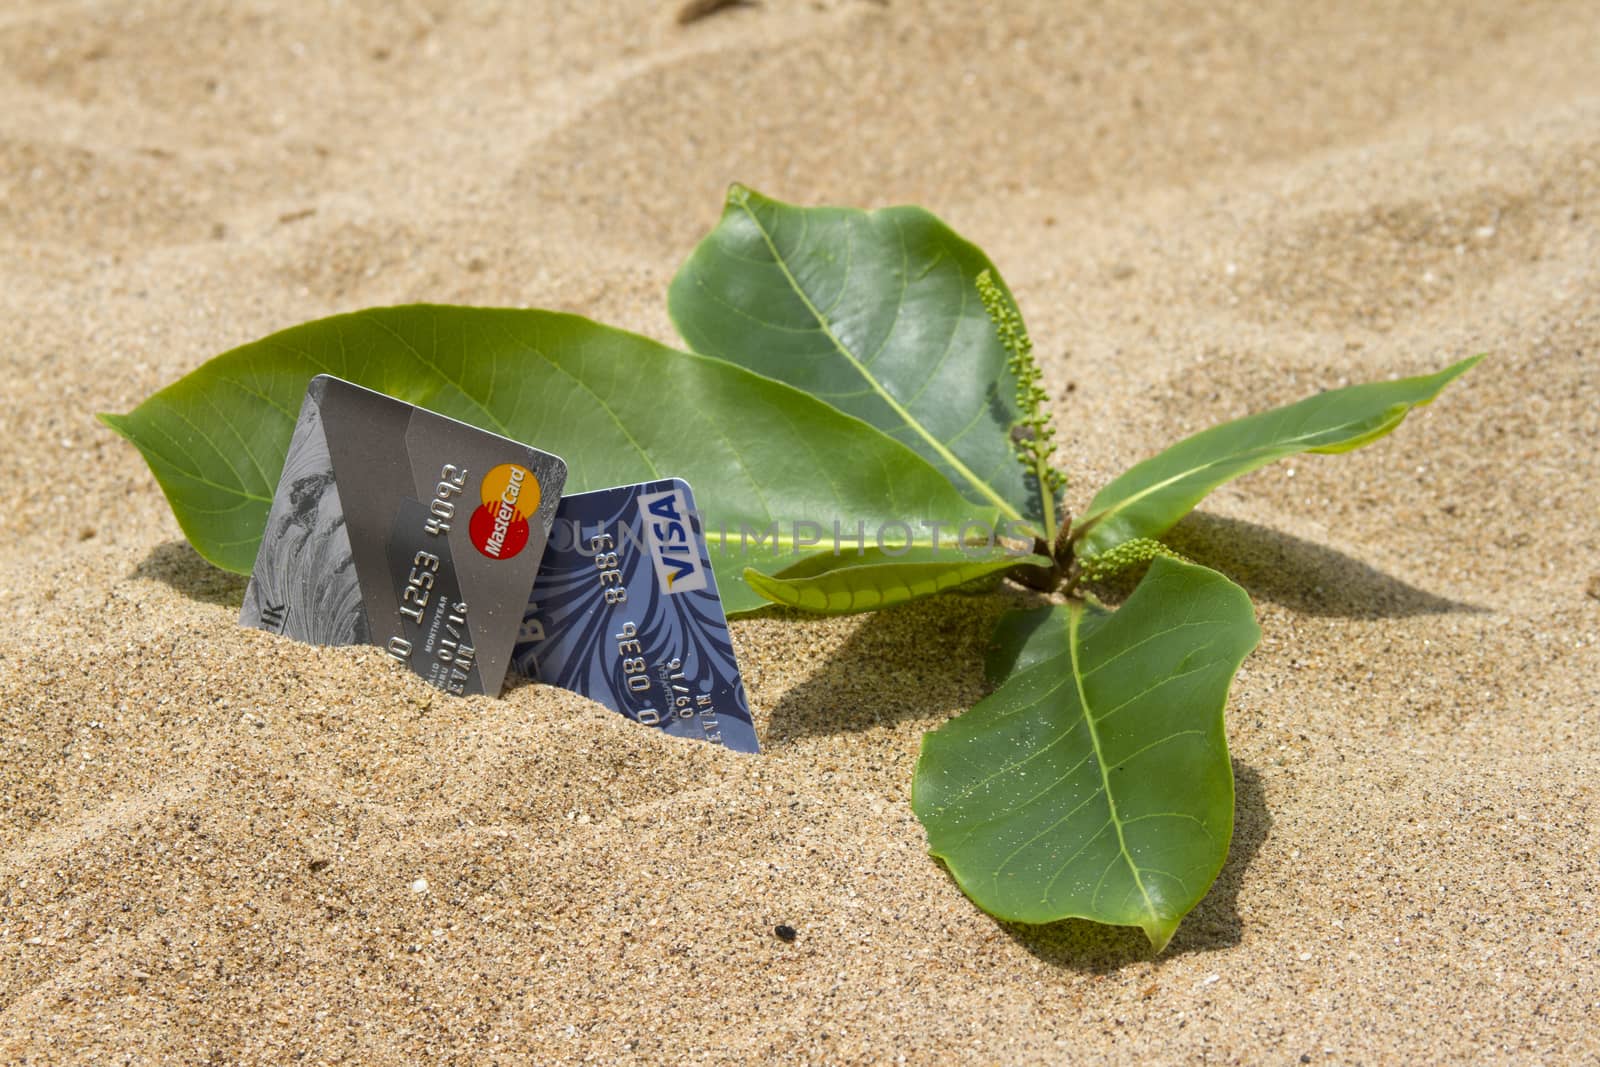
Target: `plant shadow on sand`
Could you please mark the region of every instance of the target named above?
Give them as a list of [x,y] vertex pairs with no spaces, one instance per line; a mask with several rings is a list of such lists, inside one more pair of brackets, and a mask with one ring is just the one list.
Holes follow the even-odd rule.
[[1488,609],[1427,592],[1324,545],[1297,538],[1270,527],[1194,511],[1162,538],[1165,543],[1197,562],[1221,571],[1254,596],[1308,615],[1356,618],[1395,618],[1456,612],[1481,613]]
[[[1046,604],[1045,598],[1014,589],[996,595],[939,598],[882,612],[865,619],[810,677],[789,691],[773,709],[765,741],[775,749],[803,737],[855,732],[898,721],[925,721],[929,729],[988,694],[982,668],[990,630],[1005,612]],[[1248,522],[1195,512],[1165,539],[1185,555],[1228,574],[1256,597],[1308,615],[1359,618],[1395,618],[1486,609],[1424,591],[1331,548]],[[1160,959],[1230,947],[1241,941],[1243,925],[1236,904],[1240,885],[1272,826],[1258,772],[1235,758],[1235,827],[1228,857],[1214,886],[1184,921]],[[1143,931],[1071,919],[1038,926],[999,922],[1008,935],[1045,963],[1089,972],[1106,973],[1153,958]],[[1136,574],[1103,590],[1115,602],[1131,591]],[[879,684],[863,687],[857,679],[877,679]]]
[[[856,732],[903,720],[926,720],[930,729],[989,693],[982,674],[990,632],[1006,612],[1045,605],[1049,599],[1014,586],[1000,586],[998,592],[971,596],[943,596],[878,612],[864,618],[850,636],[804,681],[790,689],[773,708],[764,738],[773,748],[802,737]],[[1356,618],[1395,618],[1456,612],[1481,613],[1488,609],[1426,592],[1334,549],[1249,522],[1196,512],[1183,519],[1163,540],[1193,560],[1226,574],[1256,598],[1308,615]],[[1124,600],[1144,574],[1141,570],[1093,587],[1110,605]],[[778,609],[773,615],[802,623],[810,616]]]
[[170,541],[154,547],[133,571],[130,577],[161,582],[180,594],[191,599],[236,610],[241,606],[248,578],[221,569],[203,558],[185,541]]
[[[988,694],[983,665],[990,631],[1004,613],[1047,603],[1042,596],[1009,589],[999,595],[941,597],[881,612],[863,619],[853,632],[808,679],[793,687],[773,708],[762,742],[772,755],[807,736],[841,735],[901,721],[922,721],[930,730]],[[1235,758],[1235,828],[1226,863],[1209,893],[1184,921],[1163,957],[1236,945],[1243,934],[1235,900],[1247,870],[1271,828],[1258,772]],[[1103,973],[1152,958],[1149,944],[1142,931],[1071,919],[1037,926],[999,921],[998,925],[1035,956],[1052,965]],[[908,785],[914,756],[907,752],[902,781]]]
[[[900,721],[921,720],[930,730],[989,692],[983,673],[989,635],[1004,613],[1048,603],[1044,597],[1010,586],[985,595],[940,597],[869,615],[811,676],[788,691],[773,708],[763,741],[771,753],[805,737],[859,732]],[[1256,597],[1309,615],[1378,618],[1487,610],[1423,591],[1330,548],[1245,521],[1194,512],[1164,539],[1187,556],[1230,575]],[[1162,958],[1235,946],[1243,935],[1236,899],[1245,874],[1272,827],[1258,773],[1234,759],[1236,794],[1235,828],[1226,863],[1212,889],[1184,921]],[[1038,958],[1054,966],[1101,974],[1152,958],[1142,931],[1070,919],[1039,926],[998,922],[1008,935]],[[213,566],[182,540],[155,546],[130,576],[159,581],[190,599],[237,610],[248,579]],[[1122,589],[1115,582],[1105,590],[1116,601],[1132,589],[1131,578]],[[807,616],[777,611],[799,622]]]
[[[983,672],[989,637],[1001,617],[1011,611],[1045,605],[1047,598],[1013,586],[996,593],[977,595],[943,595],[862,616],[849,636],[820,663],[807,678],[791,688],[772,706],[769,722],[763,733],[763,747],[775,750],[801,738],[856,733],[907,720],[922,721],[929,730],[983,698],[989,691]],[[816,617],[784,609],[773,614],[802,626]]]

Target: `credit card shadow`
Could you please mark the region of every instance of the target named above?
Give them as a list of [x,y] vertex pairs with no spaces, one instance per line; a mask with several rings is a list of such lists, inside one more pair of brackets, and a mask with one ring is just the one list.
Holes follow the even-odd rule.
[[230,608],[236,612],[242,603],[249,576],[227,572],[205,560],[184,540],[175,540],[155,546],[135,568],[130,577],[159,581],[185,597],[206,603]]

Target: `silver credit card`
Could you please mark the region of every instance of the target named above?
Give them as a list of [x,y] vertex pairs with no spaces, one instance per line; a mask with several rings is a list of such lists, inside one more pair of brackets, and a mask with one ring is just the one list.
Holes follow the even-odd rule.
[[274,497],[239,622],[316,645],[377,644],[441,690],[459,694],[499,693],[567,475],[561,458],[330,376],[320,374],[309,385]]

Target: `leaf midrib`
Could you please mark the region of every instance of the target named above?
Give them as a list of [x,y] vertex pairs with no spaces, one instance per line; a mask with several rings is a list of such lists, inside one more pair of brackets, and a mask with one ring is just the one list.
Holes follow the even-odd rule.
[[1120,851],[1143,897],[1150,920],[1156,923],[1160,918],[1157,909],[1143,881],[1140,869],[1133,859],[1126,842],[1123,826],[1109,778],[1109,768],[1096,725],[1095,718],[1084,687],[1084,675],[1080,664],[1078,632],[1084,609],[1081,604],[1074,604],[1069,607],[1068,622],[1068,647],[1073,678],[1083,712],[1083,718],[1094,752],[1096,764],[1100,772],[1113,826],[1116,831]]
[[824,313],[817,307],[791,270],[767,229],[746,201],[740,200],[739,207],[760,234],[775,263],[792,289],[815,320],[822,333],[886,404],[952,468],[1011,519],[1022,519],[1021,514],[924,427],[893,395],[889,393],[833,331]]
[[[243,487],[242,478],[240,486],[229,486],[215,481],[200,473],[197,468],[179,463],[172,456],[189,458],[180,447],[170,455],[164,450],[156,450],[155,446],[142,443],[135,438],[128,424],[131,415],[118,415],[103,413],[98,416],[102,422],[138,448],[148,457],[158,458],[181,476],[224,494],[238,497],[246,501],[270,504],[272,498],[249,492]],[[150,427],[159,430],[175,445],[179,444],[169,431],[156,420],[152,419],[145,424]],[[215,449],[215,443],[203,434],[201,438]]]

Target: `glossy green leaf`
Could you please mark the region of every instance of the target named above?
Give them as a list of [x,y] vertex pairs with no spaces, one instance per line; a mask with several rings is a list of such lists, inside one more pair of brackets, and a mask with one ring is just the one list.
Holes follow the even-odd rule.
[[1470,358],[1432,375],[1369,383],[1320,393],[1292,405],[1263,412],[1205,430],[1132,467],[1097,494],[1075,528],[1079,557],[1095,557],[1135,538],[1154,538],[1167,531],[1220,484],[1277,460],[1301,452],[1337,453],[1360,447],[1393,431],[1413,408],[1430,403],[1446,385],[1475,365],[1482,356]]
[[916,547],[897,555],[872,548],[859,555],[849,549],[838,557],[830,554],[813,557],[772,577],[748,570],[745,579],[757,592],[773,602],[820,614],[844,614],[885,608],[955,588],[1026,565],[1049,567],[1052,561],[1044,557],[1017,553],[1000,547],[942,548]]
[[1039,492],[1017,461],[1009,434],[1021,417],[1007,352],[979,297],[976,278],[986,269],[999,278],[986,256],[922,208],[896,207],[870,212],[839,208],[800,208],[772,200],[737,184],[730,190],[722,220],[693,253],[670,285],[668,310],[691,350],[722,358],[784,381],[870,423],[908,445],[944,472],[971,500],[997,508],[1009,518],[1042,519]]
[[913,806],[928,832],[931,852],[943,859],[964,891],[981,907],[1001,918],[1037,924],[1071,917],[1142,928],[1158,952],[1212,885],[1225,859],[1232,829],[1233,783],[1222,715],[1232,678],[1260,635],[1244,591],[1209,569],[1160,557],[1129,599],[1114,614],[1078,603],[1010,615],[997,628],[997,666],[1012,669],[1002,686],[971,710],[925,736],[913,788]]
[[725,606],[730,613],[760,608],[764,602],[742,579],[746,567],[769,573],[795,564],[797,544],[837,520],[847,529],[905,523],[929,537],[920,524],[939,521],[952,530],[968,519],[993,522],[997,516],[967,502],[939,472],[904,445],[799,391],[725,362],[689,354],[574,316],[534,310],[414,306],[370,310],[302,324],[222,355],[152,396],[130,414],[102,418],[141,450],[164,490],[186,535],[204,557],[237,573],[250,570],[305,387],[314,374],[327,372],[561,455],[569,465],[568,493],[665,476],[683,477],[696,489]]

